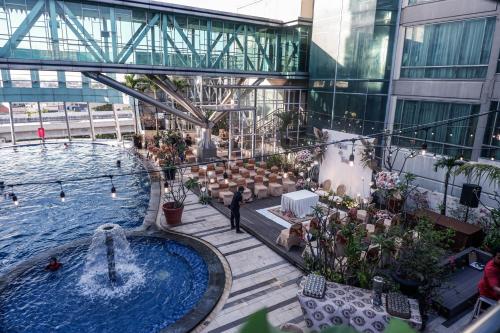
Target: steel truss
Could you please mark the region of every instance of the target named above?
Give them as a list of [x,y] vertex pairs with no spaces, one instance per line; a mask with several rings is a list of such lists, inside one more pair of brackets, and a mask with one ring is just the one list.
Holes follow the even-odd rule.
[[[128,68],[152,72],[170,69],[209,72],[241,73],[265,75],[303,73],[307,71],[307,58],[310,29],[307,25],[289,26],[263,23],[259,25],[233,19],[223,20],[209,17],[183,14],[179,13],[85,1],[77,2],[62,0],[38,0],[34,1],[16,0],[0,1],[0,14],[4,14],[6,24],[4,32],[0,34],[0,47],[2,40],[7,40],[0,49],[0,65],[7,67],[24,64],[32,68],[66,66],[80,66],[89,71],[98,64],[104,72],[124,71]],[[18,21],[21,16],[23,21],[16,27]]]

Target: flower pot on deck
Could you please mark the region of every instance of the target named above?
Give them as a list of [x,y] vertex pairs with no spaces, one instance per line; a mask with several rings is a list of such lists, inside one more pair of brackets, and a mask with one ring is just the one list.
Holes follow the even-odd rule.
[[413,297],[414,298],[418,296],[419,292],[419,288],[422,284],[422,281],[415,279],[406,278],[401,275],[396,273],[392,273],[391,275],[395,282],[399,283],[401,293],[409,297]]
[[166,168],[165,166],[163,170],[164,172],[165,178],[168,180],[175,180],[176,172],[176,167],[168,166]]
[[182,216],[183,210],[184,207],[182,206],[179,208],[175,208],[175,203],[173,202],[167,202],[162,205],[162,209],[166,219],[167,224],[172,225],[177,225],[181,223]]

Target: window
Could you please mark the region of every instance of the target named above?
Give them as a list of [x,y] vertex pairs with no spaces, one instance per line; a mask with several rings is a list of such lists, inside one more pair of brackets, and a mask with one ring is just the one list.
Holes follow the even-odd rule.
[[31,88],[32,86],[32,81],[31,74],[30,70],[10,70],[10,75],[12,87],[23,88]]
[[[427,130],[420,130],[416,132],[404,133],[398,136],[394,137],[394,143],[400,146],[410,148],[417,148],[421,146],[424,141],[427,141],[429,152],[452,156],[464,155],[464,157],[470,157],[471,151],[474,141],[474,133],[476,128],[477,118],[472,118],[436,127],[431,127]],[[441,123],[451,119],[465,117],[479,113],[479,104],[466,104],[407,100],[398,100],[397,103],[394,124],[394,130],[397,135],[400,130],[414,127],[420,125]]]
[[82,88],[82,78],[81,73],[77,72],[65,72],[66,87],[69,88],[73,88],[77,89]]
[[401,77],[420,78],[472,79],[485,77],[488,65],[492,44],[493,32],[495,28],[495,17],[477,19],[408,27],[406,31],[401,72]]
[[39,75],[40,87],[43,88],[58,88],[59,85],[58,80],[57,72],[55,71],[38,71]]

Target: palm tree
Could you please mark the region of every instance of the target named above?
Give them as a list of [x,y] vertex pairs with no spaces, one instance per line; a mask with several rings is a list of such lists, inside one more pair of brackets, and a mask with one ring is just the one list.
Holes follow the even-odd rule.
[[289,142],[289,137],[288,132],[290,124],[291,125],[295,122],[297,114],[295,112],[291,111],[282,111],[276,114],[280,121],[280,125],[279,129],[281,138],[281,145],[285,144],[285,146],[288,146]]
[[441,206],[440,213],[442,215],[446,215],[447,194],[450,177],[453,169],[460,166],[464,163],[462,161],[458,160],[454,157],[441,157],[434,165],[434,170],[436,173],[438,169],[445,169],[444,192],[443,202]]
[[[144,78],[142,77],[137,76],[134,74],[128,74],[126,75],[125,75],[123,84],[128,87],[132,89],[137,90],[144,91]],[[132,98],[133,103],[133,107],[136,120],[135,127],[135,129],[136,133],[139,127],[138,124],[139,124],[140,118],[137,112],[136,102],[136,98]]]
[[[155,100],[157,100],[157,95],[158,87],[153,81],[148,78],[144,76],[138,76],[137,78],[135,74],[129,74],[125,76],[125,80],[124,84],[129,88],[139,90],[143,92],[146,91],[151,91]],[[159,132],[158,119],[158,115],[157,117],[158,111],[155,106],[156,129],[157,136]],[[134,106],[135,109],[135,103]]]

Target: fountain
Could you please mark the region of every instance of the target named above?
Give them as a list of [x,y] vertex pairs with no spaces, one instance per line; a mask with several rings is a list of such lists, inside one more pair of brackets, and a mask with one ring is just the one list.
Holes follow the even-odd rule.
[[130,291],[144,283],[145,279],[144,270],[136,264],[136,259],[134,254],[131,250],[123,229],[118,224],[104,224],[97,228],[92,238],[92,241],[87,254],[83,272],[79,282],[80,289],[81,293],[87,296],[94,297],[98,296],[105,297],[114,297],[127,295]]

